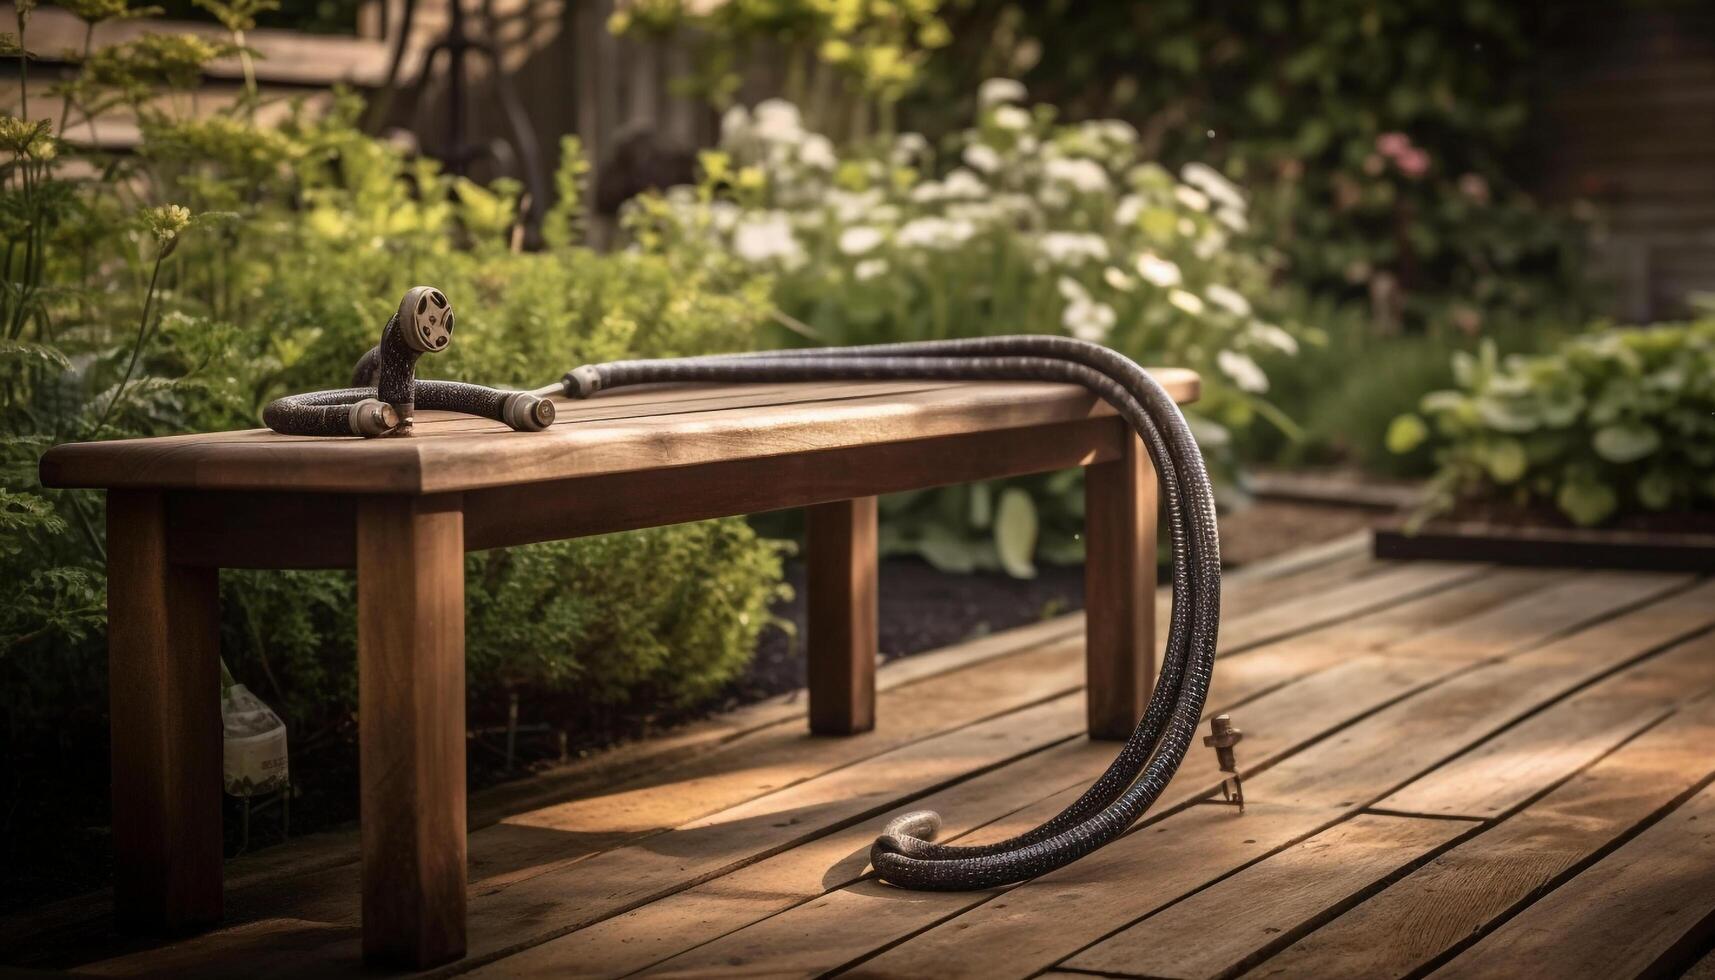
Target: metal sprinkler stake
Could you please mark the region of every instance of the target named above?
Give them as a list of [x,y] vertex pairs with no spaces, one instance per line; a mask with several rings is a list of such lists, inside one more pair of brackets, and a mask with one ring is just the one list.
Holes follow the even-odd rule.
[[1225,803],[1237,806],[1242,814],[1245,807],[1241,779],[1237,769],[1234,747],[1243,739],[1243,732],[1232,726],[1230,715],[1222,714],[1211,719],[1211,734],[1203,738],[1203,744],[1215,748],[1219,771],[1230,775],[1230,779],[1223,778],[1221,787]]

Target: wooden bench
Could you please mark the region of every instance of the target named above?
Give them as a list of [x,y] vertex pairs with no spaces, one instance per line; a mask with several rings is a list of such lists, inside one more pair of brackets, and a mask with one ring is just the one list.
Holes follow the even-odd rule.
[[[558,422],[545,433],[512,433],[499,423],[442,413],[421,413],[411,438],[369,440],[290,437],[259,430],[58,446],[40,462],[45,486],[106,489],[116,911],[123,926],[176,932],[217,922],[223,909],[217,581],[219,568],[353,568],[357,569],[364,951],[370,961],[426,966],[462,956],[465,946],[466,885],[463,555],[469,551],[791,507],[807,507],[809,728],[817,734],[849,734],[873,728],[877,631],[876,494],[1075,467],[1086,467],[1088,720],[1094,738],[1124,739],[1140,716],[1153,682],[1156,487],[1143,445],[1103,402],[1074,386],[1041,383],[858,382],[631,389],[558,405]],[[1197,397],[1195,373],[1164,369],[1154,374],[1178,401]]]

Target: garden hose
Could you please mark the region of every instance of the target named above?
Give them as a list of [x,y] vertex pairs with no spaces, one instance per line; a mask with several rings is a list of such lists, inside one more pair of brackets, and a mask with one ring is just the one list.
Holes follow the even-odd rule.
[[285,396],[270,403],[263,411],[264,424],[283,434],[315,436],[359,436],[404,435],[412,431],[415,407],[471,414],[503,422],[518,431],[540,431],[552,423],[556,412],[550,400],[528,392],[506,391],[463,382],[419,381],[415,378],[415,365],[421,354],[443,352],[451,342],[455,316],[443,292],[432,287],[420,286],[407,291],[397,311],[385,325],[380,342],[358,359],[349,388]]
[[[1057,336],[1013,336],[799,351],[782,351],[658,360],[621,361],[578,367],[536,394],[586,398],[602,390],[641,384],[685,382],[745,383],[844,380],[987,380],[1046,381],[1079,384],[1106,400],[1142,438],[1157,471],[1167,515],[1173,567],[1171,620],[1159,677],[1142,719],[1111,765],[1077,800],[1039,827],[1006,840],[976,847],[934,843],[942,821],[931,811],[913,811],[890,822],[871,848],[871,862],[881,880],[907,888],[935,890],[984,889],[1026,880],[1071,863],[1120,837],[1158,798],[1192,743],[1207,697],[1216,650],[1220,596],[1220,562],[1213,494],[1200,452],[1178,406],[1153,378],[1129,359],[1100,345]],[[304,400],[371,390],[351,389],[297,397]]]

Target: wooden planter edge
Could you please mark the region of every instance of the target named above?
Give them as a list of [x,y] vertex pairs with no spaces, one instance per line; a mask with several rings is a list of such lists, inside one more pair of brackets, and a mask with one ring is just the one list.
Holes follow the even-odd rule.
[[1499,525],[1472,521],[1430,521],[1414,533],[1405,532],[1403,517],[1376,526],[1373,536],[1373,551],[1376,558],[1488,562],[1511,565],[1705,572],[1715,571],[1715,535]]

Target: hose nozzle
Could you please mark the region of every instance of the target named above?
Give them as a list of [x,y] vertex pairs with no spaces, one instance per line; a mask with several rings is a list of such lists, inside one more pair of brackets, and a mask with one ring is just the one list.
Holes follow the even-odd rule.
[[552,424],[556,415],[555,405],[551,400],[523,391],[509,394],[502,407],[503,420],[515,431],[542,431]]
[[367,438],[377,437],[393,431],[400,425],[400,418],[393,406],[374,398],[366,398],[350,405],[349,423],[351,434]]

